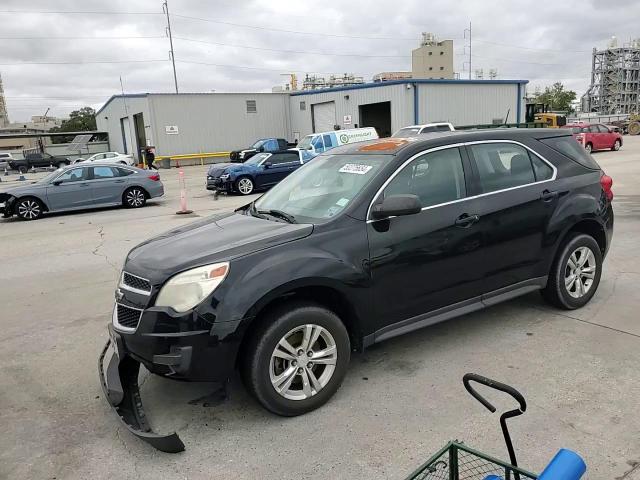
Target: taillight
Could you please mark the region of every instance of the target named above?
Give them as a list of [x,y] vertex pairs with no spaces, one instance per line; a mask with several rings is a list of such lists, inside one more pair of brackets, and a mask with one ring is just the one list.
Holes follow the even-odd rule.
[[603,190],[608,201],[612,201],[613,197],[613,193],[612,188],[613,181],[611,177],[605,174],[603,174],[600,179],[600,182]]
[[159,174],[153,174],[148,176],[149,179],[155,181],[159,181],[160,179],[160,178]]

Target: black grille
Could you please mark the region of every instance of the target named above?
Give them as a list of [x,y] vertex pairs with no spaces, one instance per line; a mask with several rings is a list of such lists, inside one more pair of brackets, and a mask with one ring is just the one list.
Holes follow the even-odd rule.
[[118,324],[122,326],[127,328],[131,328],[135,329],[137,326],[141,315],[141,311],[134,309],[118,304],[117,307],[117,318]]
[[124,285],[140,290],[147,292],[151,292],[151,287],[150,283],[146,280],[124,272],[123,277],[123,281]]

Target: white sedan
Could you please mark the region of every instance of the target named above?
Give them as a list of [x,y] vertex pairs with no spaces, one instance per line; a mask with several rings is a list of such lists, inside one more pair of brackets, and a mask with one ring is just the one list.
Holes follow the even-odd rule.
[[135,161],[132,155],[128,154],[123,154],[116,152],[100,152],[102,153],[97,153],[85,159],[79,158],[73,163],[82,162],[91,162],[98,161],[102,163],[110,163],[125,164],[133,167]]

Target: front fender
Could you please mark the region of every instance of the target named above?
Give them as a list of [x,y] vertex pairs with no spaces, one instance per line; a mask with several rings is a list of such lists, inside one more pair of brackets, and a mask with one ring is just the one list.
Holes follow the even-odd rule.
[[234,294],[225,298],[224,307],[221,317],[242,319],[244,327],[253,320],[260,310],[274,300],[294,290],[306,287],[328,287],[343,296],[351,305],[357,318],[366,318],[367,292],[366,288],[369,278],[362,266],[348,260],[338,258],[319,248],[289,248],[268,256],[252,266],[256,258],[248,257],[243,261],[248,267],[245,274],[237,280],[238,290],[251,293],[251,295]]

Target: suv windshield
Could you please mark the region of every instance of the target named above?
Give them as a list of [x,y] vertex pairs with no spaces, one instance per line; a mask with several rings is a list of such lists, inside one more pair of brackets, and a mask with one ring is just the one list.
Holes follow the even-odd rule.
[[258,140],[253,144],[251,148],[255,149],[259,149],[265,142],[265,140]]
[[327,221],[345,209],[351,202],[376,176],[381,169],[393,156],[387,155],[330,155],[317,157],[311,162],[300,168],[265,194],[255,202],[255,208],[260,211],[277,210],[293,216],[298,223],[321,223]]
[[306,136],[298,143],[297,148],[304,150],[308,149],[310,148],[313,136],[311,135],[307,135],[309,136]]

